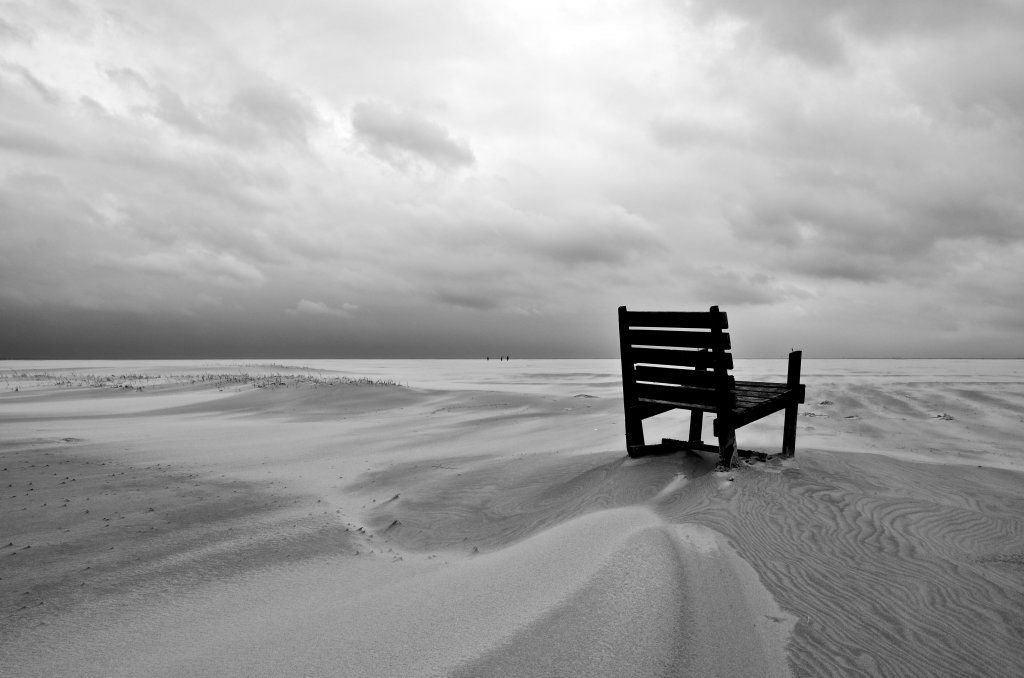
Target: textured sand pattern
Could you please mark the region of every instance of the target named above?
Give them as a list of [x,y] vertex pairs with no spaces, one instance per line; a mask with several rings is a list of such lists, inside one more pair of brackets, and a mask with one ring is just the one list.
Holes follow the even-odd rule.
[[[132,366],[130,379],[61,370],[3,374],[0,417],[0,676],[121,675],[501,675],[788,675],[983,676],[1024,674],[1024,377],[1019,363],[808,362],[808,403],[801,412],[797,458],[718,471],[712,456],[686,455],[630,460],[622,453],[622,425],[613,360],[495,367],[401,364],[414,386],[400,386],[387,365],[356,365],[349,372],[279,366]],[[782,423],[770,419],[740,430],[740,446],[768,451],[778,447]],[[650,436],[685,432],[685,415],[651,424]],[[739,365],[754,379],[779,374],[775,364]],[[392,381],[365,381],[371,368]]]

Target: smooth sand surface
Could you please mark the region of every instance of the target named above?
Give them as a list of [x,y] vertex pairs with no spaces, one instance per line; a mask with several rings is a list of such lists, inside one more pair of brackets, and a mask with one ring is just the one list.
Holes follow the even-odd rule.
[[[0,676],[207,675],[462,676],[1024,675],[1024,370],[1020,361],[809,361],[796,458],[718,470],[711,455],[675,455],[630,461],[624,454],[615,361],[394,362],[294,366],[249,363],[17,365],[0,370]],[[740,429],[740,447],[772,452],[781,440],[781,416]],[[685,413],[650,420],[647,438],[684,435]],[[776,362],[740,364],[750,379],[779,376]]]

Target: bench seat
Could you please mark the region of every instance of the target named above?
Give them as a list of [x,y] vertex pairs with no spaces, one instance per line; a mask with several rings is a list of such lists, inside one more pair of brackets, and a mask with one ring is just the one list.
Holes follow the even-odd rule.
[[[805,396],[805,386],[791,387],[783,383],[766,382],[736,381],[733,390],[733,395],[735,403],[731,409],[738,426],[763,418],[761,411],[766,410],[768,414],[778,411],[791,403],[803,403]],[[716,407],[711,399],[714,395],[714,389],[694,389],[660,385],[650,385],[642,384],[640,388],[637,400],[642,403],[667,406],[671,409],[694,409],[706,412],[716,412]]]

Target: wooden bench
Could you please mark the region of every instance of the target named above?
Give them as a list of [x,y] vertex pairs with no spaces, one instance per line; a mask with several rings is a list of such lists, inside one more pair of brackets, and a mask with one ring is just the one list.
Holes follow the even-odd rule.
[[[738,381],[729,373],[733,365],[726,313],[714,306],[707,312],[636,312],[621,306],[618,311],[626,442],[629,457],[637,457],[678,448],[718,451],[723,465],[730,466],[736,451],[736,429],[780,410],[785,410],[782,450],[784,457],[795,453],[796,424],[798,405],[804,402],[805,388],[800,382],[801,351],[790,352],[786,383]],[[643,420],[674,409],[685,409],[691,412],[688,442],[664,439],[660,445],[648,446],[644,442]],[[702,443],[702,420],[704,411],[715,414],[713,432],[718,440],[717,448]]]

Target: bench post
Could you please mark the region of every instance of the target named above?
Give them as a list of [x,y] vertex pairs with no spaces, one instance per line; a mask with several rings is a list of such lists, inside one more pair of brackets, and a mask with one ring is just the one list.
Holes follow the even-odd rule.
[[702,443],[702,423],[703,411],[696,409],[690,409],[690,420],[688,441],[692,444],[698,445]]
[[618,314],[620,350],[625,430],[627,453],[630,457],[637,457],[642,456],[642,450],[645,444],[642,419],[636,412],[636,383],[630,345],[627,337],[628,327],[628,322],[626,318],[627,310],[626,306],[619,306]]
[[[703,411],[698,409],[690,409],[690,420],[688,442],[694,446],[699,446],[702,442],[702,427]],[[706,371],[706,366],[702,365],[694,366],[694,372],[701,372]],[[701,353],[706,353],[706,350],[702,350]]]
[[[797,424],[798,404],[794,402],[786,407],[784,423],[782,451],[783,457],[793,457],[795,453],[795,444]],[[787,375],[787,386],[795,389],[800,387],[801,351],[792,351],[789,356]]]
[[732,466],[732,460],[737,448],[732,411],[735,400],[734,379],[729,373],[724,361],[724,353],[722,338],[722,330],[728,327],[726,315],[719,310],[718,306],[711,306],[710,311],[713,317],[711,331],[714,336],[714,347],[711,353],[713,363],[712,368],[715,374],[716,406],[717,419],[715,424],[718,441],[721,464],[728,468]]

